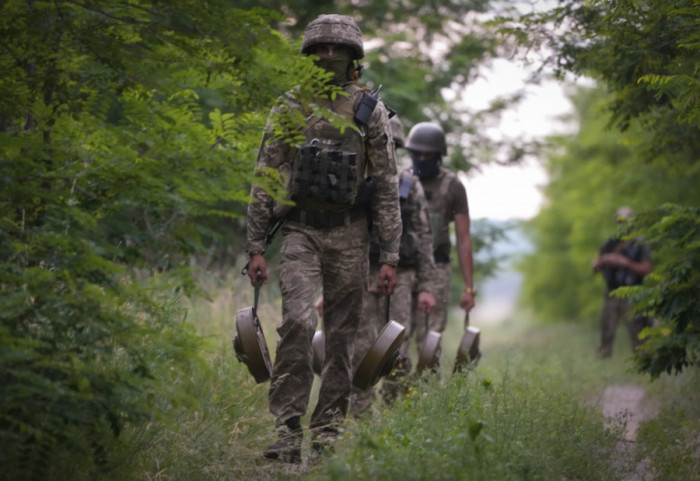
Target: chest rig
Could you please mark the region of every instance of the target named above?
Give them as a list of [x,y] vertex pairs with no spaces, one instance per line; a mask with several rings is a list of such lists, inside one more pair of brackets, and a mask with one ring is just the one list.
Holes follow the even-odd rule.
[[[349,210],[355,202],[360,185],[363,181],[366,164],[366,153],[363,133],[347,127],[343,132],[324,117],[309,117],[304,134],[304,144],[298,147],[293,166],[292,183],[291,187],[292,197],[298,207],[312,211],[340,212]],[[357,86],[348,87],[349,97],[339,97],[332,101],[321,99],[317,103],[352,121],[355,111],[355,104],[362,91]]]
[[451,218],[448,208],[450,181],[446,171],[443,168],[436,178],[425,181],[422,181],[429,207],[435,257],[436,262],[440,263],[449,262],[451,242],[450,238],[449,225]]
[[[623,267],[604,266],[601,271],[610,291],[622,286],[628,286],[641,285],[644,278],[630,269]],[[620,254],[635,262],[639,262],[643,260],[644,256],[644,250],[641,244],[634,240],[624,240],[613,238],[607,241],[601,249],[601,253],[615,253]]]
[[[402,232],[400,240],[399,253],[399,266],[404,267],[415,267],[418,262],[418,255],[420,248],[419,239],[412,222],[412,218],[415,208],[408,199],[415,180],[411,174],[403,171],[400,176],[399,190],[401,221],[402,219]],[[380,249],[379,244],[375,236],[371,234],[370,241],[370,262],[375,263],[379,263]]]

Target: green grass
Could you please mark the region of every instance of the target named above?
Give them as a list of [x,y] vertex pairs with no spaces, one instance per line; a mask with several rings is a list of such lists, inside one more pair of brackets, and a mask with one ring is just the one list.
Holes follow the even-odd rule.
[[[335,452],[316,463],[293,467],[268,462],[259,454],[274,438],[273,419],[267,408],[267,383],[257,385],[245,367],[234,358],[231,345],[236,310],[253,304],[253,290],[245,280],[236,278],[224,284],[207,286],[213,300],[189,302],[189,320],[206,340],[203,354],[208,363],[189,372],[173,373],[172,387],[185,393],[186,406],[172,407],[166,419],[155,419],[146,426],[131,426],[113,449],[119,465],[112,473],[111,479],[150,480],[232,480],[281,479],[326,480],[552,480],[629,480],[642,460],[650,466],[645,471],[665,481],[698,479],[700,399],[696,372],[653,381],[628,372],[629,343],[621,329],[614,357],[605,361],[595,358],[597,333],[594,327],[570,324],[537,326],[528,315],[518,315],[498,326],[481,326],[483,357],[475,371],[452,375],[452,368],[463,326],[455,319],[444,334],[441,373],[415,379],[410,393],[390,407],[378,401],[365,418],[346,420],[343,436],[335,445]],[[606,424],[599,403],[604,387],[622,382],[643,385],[659,416],[640,427],[636,451],[620,451],[625,418]],[[258,311],[272,356],[277,339],[274,328],[281,315],[274,287],[265,288]],[[307,435],[303,454],[307,460],[309,453]]]
[[690,374],[676,378],[664,379],[665,382],[651,386],[652,396],[660,401],[661,407],[657,416],[641,426],[637,439],[637,451],[635,455],[636,462],[646,462],[657,480],[700,480],[700,374],[697,370]]

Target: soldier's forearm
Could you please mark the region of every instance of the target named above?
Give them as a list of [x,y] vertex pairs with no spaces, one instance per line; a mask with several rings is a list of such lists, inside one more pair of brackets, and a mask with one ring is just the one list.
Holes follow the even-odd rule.
[[251,193],[252,200],[247,209],[247,237],[246,252],[250,255],[263,253],[265,249],[265,236],[271,220],[271,209],[269,206],[268,196],[257,186],[253,186]]

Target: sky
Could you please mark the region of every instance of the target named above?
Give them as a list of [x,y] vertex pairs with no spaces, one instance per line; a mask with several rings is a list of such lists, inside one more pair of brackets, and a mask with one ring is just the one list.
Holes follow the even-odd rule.
[[[521,164],[506,167],[494,164],[489,164],[460,175],[467,190],[471,219],[513,220],[530,219],[536,215],[545,200],[540,189],[548,182],[547,174],[538,159],[530,159]],[[565,94],[564,87],[558,82],[550,81],[526,87],[527,96],[520,106],[504,114],[502,120],[490,134],[495,138],[514,137],[540,138],[561,133],[572,132],[575,126],[562,121],[558,118],[573,112],[573,106]],[[482,327],[502,322],[512,315],[522,283],[522,275],[510,268],[499,270],[495,277],[477,282],[480,293],[476,306],[470,314],[474,325]],[[495,97],[509,94],[523,88],[528,72],[527,68],[517,62],[497,58],[488,69],[482,72],[480,78],[471,84],[461,96],[461,101],[471,109],[485,109]]]
[[[543,202],[543,196],[539,188],[547,183],[547,174],[538,161],[533,159],[522,165],[505,167],[493,164],[481,167],[479,172],[472,171],[469,175],[460,174],[466,187],[472,219],[488,218],[496,220],[529,219],[537,214]],[[528,95],[517,109],[507,112],[492,135],[509,137],[526,136],[530,138],[547,136],[571,131],[573,127],[556,118],[573,111],[573,106],[566,96],[562,85],[554,81],[548,81],[536,86],[527,86]],[[461,101],[473,109],[485,109],[495,97],[508,94],[523,88],[528,71],[520,63],[497,58],[488,69],[481,72],[480,78],[471,84],[461,96]]]

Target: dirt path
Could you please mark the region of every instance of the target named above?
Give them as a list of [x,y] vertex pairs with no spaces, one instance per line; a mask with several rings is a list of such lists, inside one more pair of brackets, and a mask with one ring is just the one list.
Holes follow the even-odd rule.
[[621,421],[626,422],[624,440],[634,442],[636,439],[636,433],[639,426],[640,422],[650,417],[650,413],[644,407],[643,401],[645,392],[643,387],[635,384],[624,384],[622,385],[614,385],[606,387],[603,393],[601,401],[601,406],[603,414],[611,424]]
[[[644,387],[634,384],[622,384],[607,386],[602,395],[600,403],[603,414],[608,421],[608,425],[618,425],[624,422],[625,430],[622,441],[618,444],[618,449],[621,455],[621,470],[626,463],[625,461],[634,455],[636,436],[640,423],[656,415],[656,410],[645,397]],[[648,477],[648,460],[642,460],[635,468],[634,472],[625,477],[623,481],[645,481]]]

